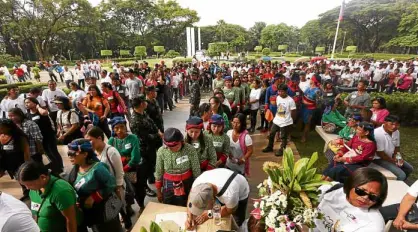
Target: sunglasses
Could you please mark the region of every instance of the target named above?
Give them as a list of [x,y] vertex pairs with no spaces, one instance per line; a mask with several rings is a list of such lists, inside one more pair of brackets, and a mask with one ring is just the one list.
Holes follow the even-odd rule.
[[67,154],[69,157],[73,157],[77,155],[77,151],[71,150],[70,149],[67,153]]
[[362,197],[367,195],[369,200],[373,202],[377,202],[380,198],[380,197],[374,194],[367,193],[366,191],[360,188],[356,187],[355,190],[355,192],[357,195]]

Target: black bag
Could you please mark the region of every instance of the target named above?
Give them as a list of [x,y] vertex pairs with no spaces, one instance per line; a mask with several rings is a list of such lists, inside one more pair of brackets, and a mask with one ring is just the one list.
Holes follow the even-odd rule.
[[[412,206],[408,212],[408,214],[406,216],[406,220],[411,223],[417,224],[418,222],[418,208],[416,204],[416,201]],[[399,212],[399,209],[398,210]]]

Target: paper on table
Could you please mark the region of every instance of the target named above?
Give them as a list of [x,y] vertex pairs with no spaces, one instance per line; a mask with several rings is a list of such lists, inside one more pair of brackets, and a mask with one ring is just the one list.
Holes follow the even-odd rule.
[[[187,219],[187,213],[185,212],[175,212],[173,213],[157,214],[155,218],[155,222],[158,224],[159,224],[164,221],[172,221],[176,223],[181,229],[181,230],[185,230],[185,223]],[[192,230],[194,231],[189,231],[192,232],[196,232],[196,230]]]

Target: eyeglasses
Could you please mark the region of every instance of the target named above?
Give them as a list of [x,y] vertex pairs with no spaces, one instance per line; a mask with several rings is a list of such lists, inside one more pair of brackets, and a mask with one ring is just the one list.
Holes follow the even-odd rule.
[[356,187],[355,189],[355,193],[359,196],[365,196],[367,195],[369,200],[375,202],[377,202],[379,200],[379,196],[378,196],[374,194],[368,193],[364,190],[360,188]]
[[77,151],[72,150],[68,150],[67,154],[69,157],[73,157],[77,155]]

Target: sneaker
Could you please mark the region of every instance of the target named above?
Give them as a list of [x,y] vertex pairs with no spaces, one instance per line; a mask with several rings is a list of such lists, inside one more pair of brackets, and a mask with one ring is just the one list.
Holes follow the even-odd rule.
[[146,188],[146,195],[150,197],[156,197],[157,195],[154,191],[149,188]]
[[263,149],[262,152],[265,153],[272,152],[273,150],[273,148],[269,147],[267,147]]
[[275,156],[283,156],[283,150],[281,147],[275,154]]

